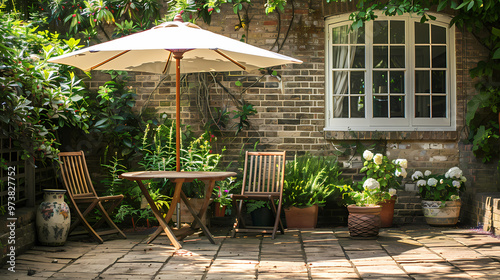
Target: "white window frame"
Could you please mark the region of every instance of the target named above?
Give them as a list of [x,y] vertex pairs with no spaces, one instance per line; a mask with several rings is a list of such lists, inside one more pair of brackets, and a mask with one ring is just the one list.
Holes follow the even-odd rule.
[[414,39],[414,22],[419,22],[420,17],[415,15],[391,16],[385,16],[380,12],[376,20],[396,20],[405,21],[405,50],[406,54],[405,87],[406,98],[405,105],[405,118],[372,118],[372,74],[373,70],[372,47],[372,21],[365,22],[365,77],[366,85],[370,85],[370,90],[366,89],[365,108],[365,118],[333,118],[333,93],[331,47],[332,37],[332,28],[353,23],[349,19],[349,14],[330,17],[325,20],[325,131],[456,131],[456,71],[455,38],[455,27],[449,27],[451,18],[447,16],[438,14],[431,14],[437,18],[426,23],[445,27],[447,32],[446,40],[447,52],[447,98],[447,118],[415,118],[414,99],[415,82],[414,77],[415,68]]

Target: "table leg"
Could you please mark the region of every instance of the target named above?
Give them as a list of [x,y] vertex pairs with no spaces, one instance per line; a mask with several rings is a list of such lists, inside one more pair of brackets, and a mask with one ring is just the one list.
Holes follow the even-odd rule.
[[[203,217],[206,213],[208,206],[210,202],[210,198],[215,185],[215,180],[211,180],[207,181],[204,181],[205,185],[205,200],[198,214],[197,214],[201,221],[202,219],[203,221]],[[197,222],[196,220],[192,223],[191,228],[193,229],[197,228]]]
[[[179,242],[165,220],[162,216],[155,203],[151,197],[148,191],[144,185],[141,180],[136,180],[143,194],[151,208],[153,213],[159,222],[160,226],[155,233],[151,236],[147,242],[148,244],[154,240],[159,234],[162,230],[165,232],[175,248],[178,249],[183,248]],[[178,185],[177,183],[175,193],[177,193]],[[171,211],[173,212],[172,206],[169,210],[169,214]],[[182,181],[180,184],[182,188]],[[170,217],[171,219],[172,214],[171,212]],[[177,195],[177,201],[179,196]],[[168,212],[167,217],[168,219]],[[180,194],[180,188],[179,191]]]
[[202,222],[200,218],[200,214],[202,216],[204,215],[201,213],[198,214],[193,210],[187,197],[182,191],[181,193],[181,197],[184,202],[185,203],[187,208],[194,218],[193,224],[198,223],[200,224],[202,230],[205,234],[212,244],[216,244],[216,243],[213,237],[207,227]]

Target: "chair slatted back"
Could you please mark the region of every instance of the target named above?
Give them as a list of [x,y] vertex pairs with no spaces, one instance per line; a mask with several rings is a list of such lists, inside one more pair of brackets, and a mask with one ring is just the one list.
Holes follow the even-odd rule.
[[253,194],[260,193],[264,194],[269,193],[282,193],[284,180],[285,160],[285,156],[286,152],[248,152],[247,150],[245,157],[245,161],[242,190],[242,194]]
[[88,195],[97,196],[91,181],[84,155],[83,150],[78,152],[65,152],[59,153],[59,157],[62,176],[64,184],[69,194],[73,196]]

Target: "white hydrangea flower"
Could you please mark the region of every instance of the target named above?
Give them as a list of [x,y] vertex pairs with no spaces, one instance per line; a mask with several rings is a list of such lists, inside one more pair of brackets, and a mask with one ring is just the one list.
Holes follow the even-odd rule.
[[460,199],[461,198],[457,195],[453,195],[449,198],[453,201],[455,201]]
[[401,168],[401,171],[396,170],[395,172],[395,176],[397,177],[401,177],[400,176],[404,178],[406,178],[407,174],[406,170],[403,168]]
[[408,161],[405,159],[399,159],[395,160],[395,163],[401,167],[406,169],[407,167]]
[[460,188],[461,184],[460,181],[456,180],[455,179],[452,183],[454,187],[455,186],[456,188]]
[[393,188],[390,188],[388,191],[391,196],[397,195],[396,194],[397,190]]
[[418,180],[416,184],[417,184],[417,188],[418,187],[426,186],[427,183],[426,180],[420,179],[422,180]]
[[369,178],[364,182],[363,187],[367,190],[376,190],[380,189],[380,185],[378,181],[372,178]]
[[466,177],[462,175],[460,178],[460,182],[461,181],[465,183],[467,181]]
[[373,156],[373,153],[371,151],[367,150],[365,150],[363,154],[363,158],[367,161],[368,161],[372,160]]
[[412,180],[414,181],[424,177],[424,176],[421,171],[415,171],[413,175],[411,177]]
[[431,175],[432,174],[430,170],[426,170],[424,173],[424,174],[426,177]]
[[383,159],[383,155],[379,153],[375,155],[373,159],[376,164],[378,165],[382,164]]
[[431,186],[436,186],[438,182],[437,179],[433,178],[429,178],[427,182],[428,185]]
[[445,177],[448,178],[455,178],[457,179],[461,177],[462,175],[462,170],[457,167],[452,167],[446,172]]

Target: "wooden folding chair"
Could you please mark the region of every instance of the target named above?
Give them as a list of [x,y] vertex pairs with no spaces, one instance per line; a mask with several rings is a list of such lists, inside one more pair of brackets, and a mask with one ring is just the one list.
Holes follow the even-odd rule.
[[[250,152],[246,151],[243,177],[242,192],[238,195],[232,195],[233,208],[235,209],[236,219],[233,227],[232,238],[239,232],[247,232],[272,233],[272,239],[274,239],[278,228],[284,235],[284,229],[280,218],[282,206],[282,198],[285,168],[285,156],[286,152]],[[245,200],[257,200],[268,201],[274,216],[274,227],[255,227],[246,226],[242,215],[243,205]]]
[[[65,152],[59,153],[60,164],[63,182],[77,218],[77,219],[70,227],[69,232],[72,232],[78,225],[82,224],[86,231],[95,239],[100,243],[103,243],[102,235],[112,234],[117,233],[126,239],[126,235],[115,225],[109,215],[121,202],[124,196],[122,195],[99,197],[96,192],[91,181],[87,167],[83,151],[77,152]],[[101,219],[92,225],[88,222],[86,218],[91,212],[95,212],[94,209],[98,209],[101,214]],[[97,232],[94,228],[96,228],[103,224],[105,221],[111,229]],[[108,207],[104,208],[104,203]]]

